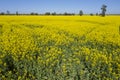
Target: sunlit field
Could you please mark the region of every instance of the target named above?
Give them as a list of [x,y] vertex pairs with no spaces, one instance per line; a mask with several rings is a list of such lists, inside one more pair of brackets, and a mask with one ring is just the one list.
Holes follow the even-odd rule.
[[108,16],[104,17],[96,16],[0,16],[0,80],[55,80],[116,80],[120,79],[120,28],[119,30],[120,22],[120,16]]

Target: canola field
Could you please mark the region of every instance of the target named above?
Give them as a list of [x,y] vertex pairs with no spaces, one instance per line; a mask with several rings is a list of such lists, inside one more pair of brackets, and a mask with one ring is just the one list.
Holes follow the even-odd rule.
[[120,78],[120,32],[119,28],[120,24],[120,16],[108,16],[104,17],[96,16],[0,16],[0,80],[119,80]]

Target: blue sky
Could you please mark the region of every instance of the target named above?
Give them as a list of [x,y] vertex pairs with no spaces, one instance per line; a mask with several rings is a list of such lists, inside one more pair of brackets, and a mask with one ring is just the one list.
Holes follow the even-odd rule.
[[100,13],[101,10],[100,9],[102,5],[102,4],[106,4],[107,6],[107,13],[120,13],[120,0],[0,0],[0,12],[6,12],[8,9],[11,13],[15,13],[17,11],[21,13],[37,12],[39,13],[52,12],[62,13],[67,12],[75,13],[79,13],[79,10],[83,10],[84,13],[98,13],[96,12]]

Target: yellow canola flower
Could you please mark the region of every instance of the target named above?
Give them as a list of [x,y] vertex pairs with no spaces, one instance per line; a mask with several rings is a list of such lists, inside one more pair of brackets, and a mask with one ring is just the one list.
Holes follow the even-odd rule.
[[[8,67],[9,61],[10,60],[14,62],[12,63],[16,63],[15,65],[16,67],[19,62],[23,63],[20,65],[25,66],[25,64],[27,64],[31,65],[32,64],[21,62],[22,61],[26,60],[26,62],[35,63],[35,65],[32,65],[32,69],[32,70],[37,69],[39,73],[33,73],[32,75],[32,71],[28,71],[28,70],[30,66],[28,66],[28,68],[24,70],[23,76],[18,76],[18,80],[20,80],[26,76],[30,76],[31,78],[36,79],[36,77],[34,74],[38,75],[45,74],[49,77],[50,72],[59,70],[57,72],[63,76],[66,75],[67,72],[71,72],[69,74],[75,77],[74,73],[75,74],[82,76],[88,74],[92,77],[96,77],[96,76],[100,79],[102,78],[107,80],[109,75],[111,76],[110,78],[114,77],[116,78],[113,78],[117,80],[119,75],[117,74],[120,70],[120,66],[119,64],[120,60],[119,57],[120,48],[119,50],[120,44],[120,36],[119,32],[120,16],[107,16],[103,18],[104,17],[92,16],[93,17],[87,16],[81,16],[83,17],[77,16],[25,16],[0,16],[0,25],[3,24],[2,29],[0,27],[0,66],[4,67],[6,71]],[[4,75],[4,74],[14,75],[14,73],[19,66],[15,68],[13,73],[11,71],[5,72],[3,75],[2,68],[0,68],[1,76],[3,80],[6,79]],[[12,59],[8,58],[7,60],[7,55],[12,55]],[[39,72],[38,68],[45,68]],[[87,69],[86,70],[82,69],[78,69],[83,67],[80,66],[82,66]],[[20,74],[17,71],[15,75]],[[93,71],[93,73],[89,72]],[[33,67],[36,66],[36,68]],[[115,67],[116,69],[113,68]],[[90,71],[85,71],[88,70]],[[68,77],[70,76],[65,76]],[[102,77],[104,76],[105,78]]]

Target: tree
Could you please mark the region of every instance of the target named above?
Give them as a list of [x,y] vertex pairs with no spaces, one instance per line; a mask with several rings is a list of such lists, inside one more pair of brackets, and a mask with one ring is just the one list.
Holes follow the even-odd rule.
[[64,12],[63,15],[68,15],[68,13],[66,12]]
[[30,15],[38,15],[38,13],[31,12]]
[[50,12],[46,12],[45,15],[50,15]]
[[102,11],[101,15],[104,17],[105,15],[106,10],[107,6],[103,4],[101,9]]
[[0,15],[5,15],[5,13],[3,12],[1,12]]
[[33,14],[35,15],[40,15],[37,13],[37,12]]
[[51,15],[56,15],[56,12],[52,12],[54,13],[51,13]]
[[79,15],[82,16],[83,15],[83,11],[81,10],[80,9]]
[[10,11],[7,10],[6,13],[8,16],[10,13]]
[[30,15],[34,15],[34,12],[31,12]]
[[95,14],[91,13],[90,12],[90,16],[93,16]]
[[98,13],[96,13],[96,16],[98,16]]
[[16,13],[17,16],[19,14],[17,10]]

